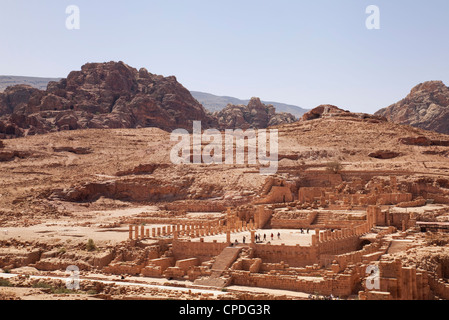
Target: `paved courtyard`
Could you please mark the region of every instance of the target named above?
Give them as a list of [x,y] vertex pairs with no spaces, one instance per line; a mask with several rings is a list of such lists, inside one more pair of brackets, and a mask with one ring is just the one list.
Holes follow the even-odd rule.
[[[303,230],[303,235],[300,230],[294,229],[256,229],[256,235],[260,235],[262,241],[257,243],[264,244],[269,243],[273,245],[280,245],[284,244],[288,246],[294,246],[298,244],[302,246],[311,246],[312,237],[315,233],[315,230],[309,230],[309,234],[307,234],[307,230]],[[237,240],[239,244],[243,243],[243,239],[245,236],[246,240],[245,241],[247,244],[251,242],[251,234],[248,230],[243,232],[231,233],[231,241],[233,244]],[[226,242],[226,234],[219,234],[221,235],[208,236],[204,237],[204,242],[212,242],[215,240],[220,243]],[[191,240],[198,242],[199,238]],[[263,240],[266,234],[266,239],[264,242]],[[278,238],[278,233],[280,234],[280,238]],[[271,236],[273,233],[273,241]]]

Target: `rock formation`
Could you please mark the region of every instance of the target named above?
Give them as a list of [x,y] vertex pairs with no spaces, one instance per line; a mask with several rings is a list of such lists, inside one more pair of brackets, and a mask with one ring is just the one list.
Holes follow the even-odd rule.
[[308,121],[323,118],[336,118],[334,117],[343,118],[357,118],[363,120],[367,120],[377,122],[383,122],[387,120],[383,117],[362,113],[355,113],[348,111],[346,111],[336,106],[332,105],[321,105],[317,107],[304,114],[302,118],[303,121]]
[[442,81],[430,81],[418,85],[412,89],[409,95],[402,100],[384,109],[379,110],[375,115],[384,116],[390,121],[398,123],[405,124],[427,130],[435,131],[441,133],[449,134],[449,89]]
[[108,63],[90,63],[83,66],[80,71],[71,72],[66,79],[49,83],[46,91],[42,91],[26,85],[19,85],[7,88],[0,96],[0,133],[3,137],[31,135],[63,130],[72,130],[90,128],[121,128],[156,127],[166,130],[173,130],[179,128],[191,129],[193,120],[202,121],[204,127],[212,126],[214,119],[208,115],[203,107],[191,96],[190,92],[177,82],[175,77],[165,77],[149,73],[146,69],[137,70],[121,62],[110,62]]
[[219,112],[213,114],[217,119],[220,128],[225,129],[243,129],[243,130],[251,128],[265,128],[272,126],[296,122],[298,120],[292,114],[286,113],[276,113],[276,109],[271,105],[266,105],[261,102],[259,98],[252,98],[247,106],[241,105],[235,105],[229,104],[226,108]]
[[83,66],[80,71],[72,71],[68,77],[57,82],[50,82],[45,92],[27,85],[16,85],[8,88],[0,94],[0,138],[26,136],[57,131],[93,128],[103,129],[108,128],[116,129],[121,128],[155,127],[168,131],[180,128],[192,131],[193,121],[201,121],[203,128],[241,129],[254,128],[265,128],[269,126],[295,122],[296,118],[292,114],[282,113],[276,114],[275,109],[272,105],[265,106],[258,98],[253,98],[247,106],[230,106],[215,115],[208,113],[198,101],[193,98],[189,91],[180,84],[174,76],[167,77],[151,74],[144,68],[137,70],[121,62],[111,62],[107,63],[89,63]]

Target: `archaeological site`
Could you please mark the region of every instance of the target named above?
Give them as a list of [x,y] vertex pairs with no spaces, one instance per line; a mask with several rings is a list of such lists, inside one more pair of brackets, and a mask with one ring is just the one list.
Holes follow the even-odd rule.
[[[7,128],[2,135],[1,174],[0,293],[2,299],[115,299],[273,300],[343,299],[348,300],[432,300],[449,298],[449,136],[389,122],[384,117],[348,112],[334,106],[324,105],[307,112],[301,120],[269,127],[278,131],[279,140],[278,169],[274,175],[260,175],[260,164],[172,164],[169,154],[176,142],[170,140],[170,133],[157,128],[111,128],[68,130],[60,128],[39,134],[27,127],[20,138]],[[74,110],[46,111],[31,115],[50,125],[61,118],[80,119],[87,115],[75,106]],[[25,101],[28,96],[8,96],[13,88],[4,93],[7,108],[24,108],[40,100]],[[113,64],[95,66],[93,73],[109,70]],[[76,283],[76,290],[66,289],[70,281]],[[100,93],[113,90],[102,83]]]
[[[449,1],[435,0],[431,7],[425,1],[379,0],[373,4],[358,0],[280,1],[82,1],[15,1],[0,3],[0,27],[3,31],[0,74],[0,302],[25,300],[94,301],[144,301],[144,312],[127,310],[138,315],[199,316],[205,317],[263,315],[279,319],[283,306],[294,304],[290,317],[303,316],[301,312],[319,300],[336,305],[449,300],[449,86],[448,44],[444,31],[449,29]],[[351,314],[364,318],[355,308],[340,314],[330,307],[333,318]]]

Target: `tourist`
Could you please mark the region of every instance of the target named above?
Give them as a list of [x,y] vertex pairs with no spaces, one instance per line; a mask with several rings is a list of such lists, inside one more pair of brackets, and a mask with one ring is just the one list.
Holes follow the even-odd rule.
[[266,238],[266,234],[264,234],[264,241],[266,241],[267,237]]
[[274,234],[272,232],[271,237],[272,242],[274,239]]
[[277,236],[278,236],[278,240],[281,240],[281,236],[280,231]]
[[247,237],[243,236],[243,244],[247,243],[246,242],[246,238]]

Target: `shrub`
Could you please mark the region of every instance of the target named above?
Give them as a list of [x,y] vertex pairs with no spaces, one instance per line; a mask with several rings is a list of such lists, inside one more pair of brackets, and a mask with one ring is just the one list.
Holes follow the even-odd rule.
[[89,239],[86,245],[86,250],[90,252],[93,251],[95,251],[97,249],[93,240],[91,239]]
[[329,163],[328,163],[326,167],[327,171],[335,174],[340,173],[343,168],[342,164],[338,161],[334,161]]
[[32,285],[32,288],[49,289],[53,289],[51,285],[43,282],[37,282]]
[[13,286],[9,280],[5,279],[0,279],[0,287],[11,287]]

